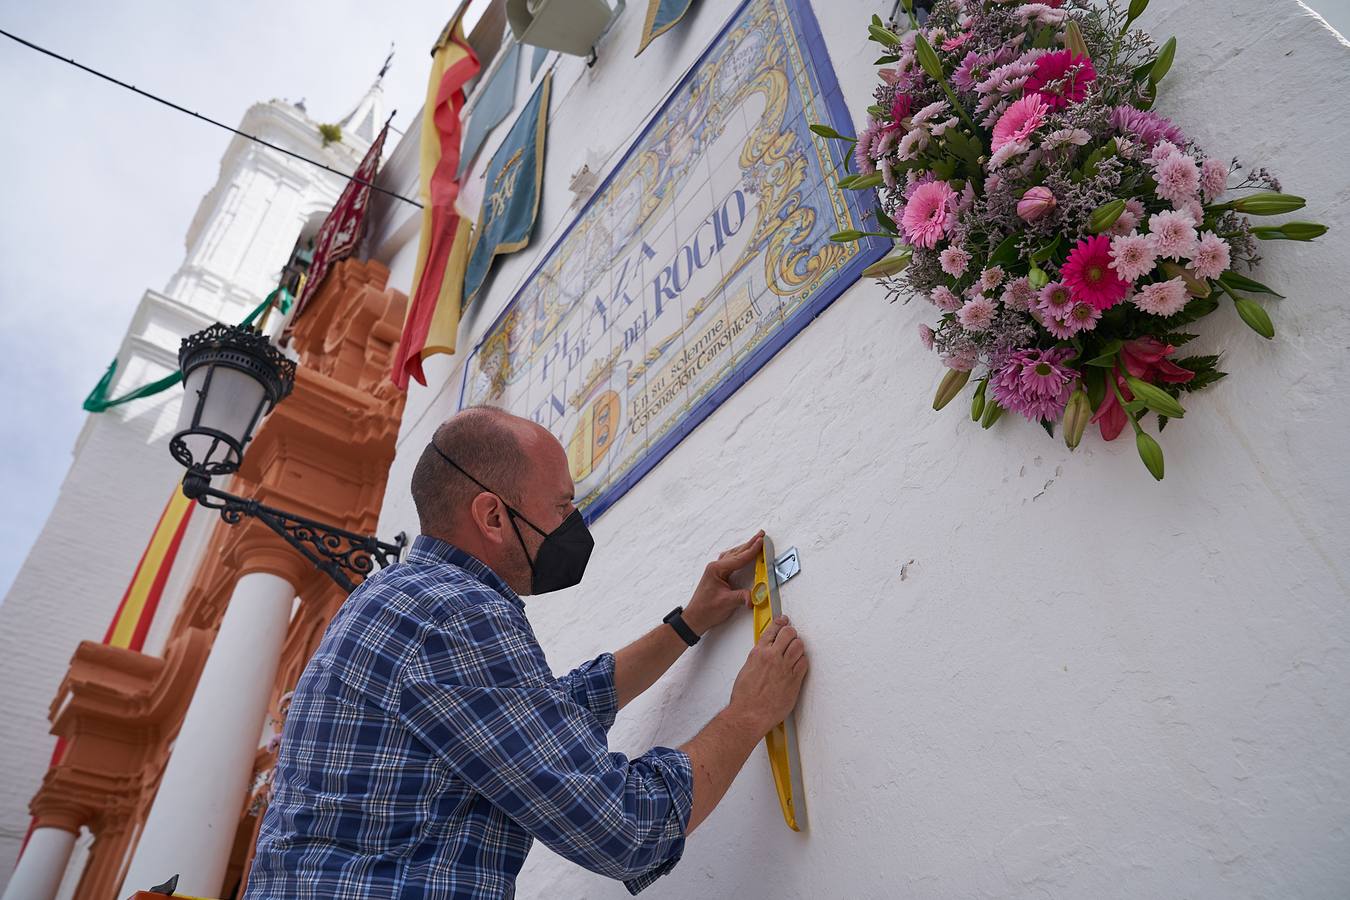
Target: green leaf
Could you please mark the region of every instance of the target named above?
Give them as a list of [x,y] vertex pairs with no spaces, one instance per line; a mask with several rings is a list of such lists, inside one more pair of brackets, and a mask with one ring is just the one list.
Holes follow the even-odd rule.
[[894,47],[900,44],[900,37],[882,25],[870,24],[868,30],[870,39],[888,47]]
[[813,123],[809,127],[812,132],[826,138],[854,142],[856,138],[849,137],[839,133],[834,129],[827,125],[817,123]]
[[1162,47],[1149,73],[1149,85],[1156,87],[1171,68],[1175,55],[1176,47],[1176,38],[1171,36]]
[[1033,39],[1032,47],[1036,49],[1047,49],[1053,46],[1056,42],[1056,36],[1054,30],[1048,27],[1044,27],[1039,30]]
[[1017,258],[1017,246],[1019,235],[1011,234],[999,243],[989,258],[989,266],[999,265],[1006,267],[1015,262]]
[[1098,410],[1105,397],[1107,389],[1106,382],[1108,375],[1107,370],[1100,368],[1089,368],[1082,371],[1084,386],[1088,395],[1090,405],[1093,411]]
[[1084,363],[1084,365],[1088,366],[1104,368],[1110,368],[1115,365],[1117,356],[1123,345],[1123,341],[1119,340],[1112,340],[1103,347],[1101,353],[1096,357]]
[[985,409],[985,395],[988,379],[986,378],[980,381],[972,397],[971,414],[972,421],[979,421]]
[[1180,347],[1198,338],[1196,334],[1181,332],[1174,332],[1169,334],[1160,336],[1160,340],[1174,347]]
[[880,226],[898,234],[899,230],[896,224],[881,208],[877,208],[874,212],[875,219]]
[[841,182],[841,186],[846,187],[851,190],[863,190],[872,189],[877,187],[884,183],[883,177],[880,172],[867,175],[858,175],[854,176],[851,183],[845,186]]
[[1053,438],[1054,436],[1055,423],[1053,421],[1042,419],[1039,423],[1049,436]]
[[1267,312],[1256,302],[1244,297],[1230,294],[1233,299],[1240,317],[1251,329],[1267,339],[1274,339],[1274,326]]
[[1282,295],[1265,285],[1231,270],[1221,274],[1218,280],[1223,287],[1231,292],[1235,290],[1250,293],[1262,293],[1284,299]]
[[1148,4],[1149,0],[1131,0],[1128,9],[1126,23],[1126,28],[1144,12]]
[[899,56],[892,54],[888,54],[880,57],[874,61],[874,65],[882,66],[897,62],[899,61]]
[[867,107],[866,111],[874,120],[883,121],[887,120],[890,112],[879,105],[874,104]]
[[1179,402],[1164,390],[1152,384],[1127,375],[1126,382],[1134,396],[1148,408],[1156,413],[1172,418],[1184,418],[1185,411]]
[[1056,237],[1052,242],[1040,248],[1033,253],[1030,258],[1032,262],[1037,263],[1045,262],[1052,257],[1062,241],[1062,235]]

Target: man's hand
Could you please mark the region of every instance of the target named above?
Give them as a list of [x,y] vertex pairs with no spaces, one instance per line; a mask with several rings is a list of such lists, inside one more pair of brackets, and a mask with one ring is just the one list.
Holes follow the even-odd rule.
[[809,666],[804,644],[786,616],[780,616],[766,626],[759,640],[750,653],[733,686],[729,707],[755,723],[760,737],[786,718],[796,704],[803,678]]
[[718,559],[708,564],[683,613],[686,623],[700,636],[726,621],[737,608],[750,606],[751,602],[749,590],[737,590],[731,586],[729,579],[732,574],[755,560],[762,548],[764,531],[760,530],[749,541],[721,553]]

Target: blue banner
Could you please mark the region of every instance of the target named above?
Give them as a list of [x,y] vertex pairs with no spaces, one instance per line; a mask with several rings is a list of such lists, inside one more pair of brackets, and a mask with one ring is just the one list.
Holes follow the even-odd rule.
[[485,195],[474,233],[464,283],[464,307],[473,302],[487,275],[494,256],[516,251],[528,245],[539,203],[551,79],[551,72],[544,78],[495,154],[485,176]]
[[514,103],[520,48],[519,42],[513,42],[511,47],[503,54],[503,59],[488,77],[488,81],[479,95],[465,125],[458,174],[461,180],[490,132],[508,116]]
[[693,0],[650,0],[639,47],[635,55],[640,55],[652,41],[679,22],[692,6]]

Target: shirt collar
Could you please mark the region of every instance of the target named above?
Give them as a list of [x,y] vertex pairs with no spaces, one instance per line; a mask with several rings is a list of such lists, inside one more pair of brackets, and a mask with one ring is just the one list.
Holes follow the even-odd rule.
[[483,562],[466,552],[438,538],[423,534],[417,536],[414,540],[405,561],[406,565],[428,565],[449,564],[460,568],[524,611],[524,602],[505,581]]

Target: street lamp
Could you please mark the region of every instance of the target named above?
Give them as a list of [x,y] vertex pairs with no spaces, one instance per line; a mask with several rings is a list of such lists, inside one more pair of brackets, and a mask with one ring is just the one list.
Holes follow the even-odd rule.
[[348,592],[357,586],[350,576],[366,577],[378,563],[381,568],[397,561],[408,539],[401,532],[391,544],[293,514],[212,488],[210,478],[237,472],[246,446],[263,417],[292,391],[297,364],[280,352],[262,333],[251,329],[217,323],[182,340],[179,361],[186,393],[176,433],[170,443],[170,454],[188,470],[182,484],[183,494],[208,508],[219,510],[224,521],[235,525],[246,516],[260,519]]

